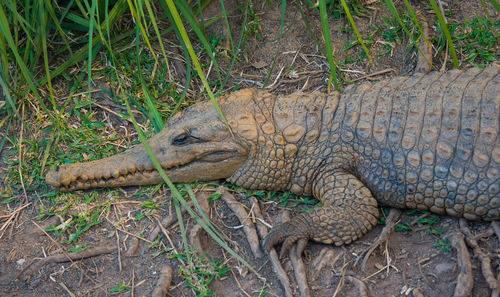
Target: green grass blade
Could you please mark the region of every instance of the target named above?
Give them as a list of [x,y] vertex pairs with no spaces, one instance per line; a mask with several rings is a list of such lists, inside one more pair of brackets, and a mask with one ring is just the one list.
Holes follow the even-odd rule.
[[371,56],[365,44],[361,35],[358,30],[356,25],[355,24],[354,20],[346,3],[345,0],[341,0],[341,3],[343,7],[347,17],[351,25],[354,30],[357,37],[358,41],[361,45],[367,56],[372,65],[373,65],[373,60],[372,62]]
[[229,78],[230,74],[235,62],[246,36],[245,32],[248,18],[248,14],[249,0],[245,0],[245,8],[243,13],[244,15],[244,20],[243,20],[240,32],[240,36],[238,42],[237,47],[235,51],[233,50],[232,56],[229,68],[228,67],[227,73],[221,85],[221,87],[215,96],[219,96],[222,92]]
[[498,12],[496,13],[500,13],[500,5],[498,1],[496,0],[489,0],[489,1],[495,9]]
[[201,216],[201,217],[207,224],[207,226],[211,228],[216,235],[220,238],[222,238],[222,237],[217,230],[211,223],[211,222],[203,211],[203,210],[198,202],[194,193],[191,186],[189,184],[185,184],[184,186],[191,200]]
[[331,71],[328,83],[328,92],[330,92],[330,87],[333,80],[333,82],[336,90],[340,90],[337,78],[336,70],[336,66],[334,62],[332,51],[332,47],[329,27],[328,23],[328,19],[326,11],[326,4],[324,0],[320,0],[319,3],[320,13],[320,17],[322,26],[322,30],[325,43],[325,47],[326,55]]
[[266,78],[263,85],[263,88],[265,88],[269,82],[271,76],[274,68],[277,61],[277,58],[281,49],[281,41],[283,36],[284,22],[286,10],[286,0],[282,0],[281,11],[281,16],[280,31],[278,41],[278,45],[270,69]]
[[[385,2],[388,7],[392,13],[396,18],[406,34],[410,39],[411,41],[411,35],[408,29],[400,17],[400,16],[392,0],[385,0]],[[431,46],[428,41],[426,37],[412,8],[408,2],[408,0],[402,0],[404,1],[411,16],[415,24],[418,28],[420,32],[422,38],[424,38],[426,45],[430,48]],[[416,48],[420,54],[427,62],[432,67],[434,67],[431,60],[429,60],[427,56],[423,53],[418,43],[419,42],[413,41]]]
[[188,36],[176,7],[172,0],[164,0],[166,3],[177,27],[181,36],[182,40],[185,44],[194,65],[205,89],[208,94],[211,101],[229,130],[231,131],[228,123],[220,108],[220,107],[215,98],[197,57],[194,51],[191,43]]
[[14,55],[16,61],[27,83],[29,88],[33,93],[43,110],[52,120],[54,119],[39,94],[34,84],[33,77],[20,56],[13,38],[10,31],[7,29],[9,28],[7,18],[5,14],[2,6],[0,4],[0,31],[4,37],[11,50]]
[[[185,1],[178,0],[175,4],[179,6],[179,10],[181,10],[183,16],[189,24],[197,36],[205,51],[211,60],[213,64],[217,74],[219,80],[222,80],[219,67],[217,62],[215,58],[215,55],[210,44],[205,35],[201,29],[199,24],[194,16],[193,12],[189,6]],[[175,24],[177,24],[177,22],[174,17]],[[171,16],[174,16],[173,12]]]
[[53,106],[53,109],[56,110],[56,106],[53,91],[51,79],[50,74],[48,53],[47,46],[47,16],[48,12],[42,10],[47,7],[44,6],[42,1],[39,2],[39,12],[40,24],[39,29],[40,39],[42,43],[41,47],[43,52],[43,60],[45,68],[45,72],[47,77],[47,81],[49,90],[49,94],[50,100]]
[[6,83],[3,78],[4,76],[3,72],[0,76],[0,86],[3,90],[3,95],[4,93],[7,102],[18,119],[22,119],[21,118],[16,108],[15,102],[12,98],[10,94],[10,90],[8,88]]
[[[132,0],[127,0],[128,4],[129,4],[129,8],[136,21],[136,24],[139,28],[142,34],[142,36],[148,47],[156,63],[158,63],[157,57],[153,49],[149,40],[145,24],[141,21],[144,19],[144,15],[142,12],[141,6],[140,5],[134,6],[131,1]],[[138,42],[138,40],[135,41]]]
[[88,87],[88,98],[90,101],[91,97],[91,84],[92,80],[91,76],[92,68],[92,43],[93,35],[94,21],[96,10],[96,1],[92,1],[92,5],[90,9],[90,14],[89,31],[88,29],[89,35],[89,47],[87,63]]
[[[51,72],[51,78],[53,79],[58,76],[66,72],[68,68],[75,64],[80,62],[84,59],[88,52],[90,45],[95,46],[99,43],[101,39],[99,35],[93,38],[91,44],[90,42],[86,45],[79,51],[74,54],[73,56]],[[127,7],[127,0],[119,0],[114,6],[110,12],[108,16],[109,21],[107,26],[110,28],[115,24],[118,19],[123,13]],[[129,36],[133,35],[136,31],[132,30],[131,31],[125,32],[114,38],[114,41],[118,41]],[[37,81],[37,85],[44,85],[47,81],[47,76]],[[103,24],[103,29],[106,29],[106,24]]]
[[228,36],[230,41],[231,49],[232,52],[234,52],[234,45],[232,37],[231,31],[227,14],[227,12],[224,5],[224,1],[222,0],[220,0],[220,2],[224,18],[226,27],[227,27]]
[[140,81],[141,87],[143,91],[146,103],[148,110],[148,114],[157,134],[159,132],[163,129],[164,125],[159,112],[154,104],[151,96],[147,87],[147,84],[141,71],[142,67],[140,59],[141,54],[140,51],[140,43],[138,42],[139,38],[139,28],[136,27],[136,59],[137,67],[138,71],[136,72],[138,76]]
[[[12,121],[12,117],[9,115],[3,119],[0,123],[0,128],[5,122],[5,121],[9,120],[8,125],[6,129],[4,134],[0,143],[0,153],[2,152],[3,148],[8,137],[8,133],[10,129]],[[20,119],[19,115],[18,118]]]
[[170,75],[170,70],[167,55],[163,43],[159,29],[157,25],[156,19],[149,0],[145,0],[146,9],[147,9],[149,16],[150,20],[155,31],[156,36],[161,48],[162,53],[165,60],[165,63],[167,67],[168,74]]
[[313,39],[317,46],[320,50],[322,53],[322,54],[326,56],[324,47],[322,46],[321,45],[318,39],[312,30],[303,11],[301,3],[301,1],[296,1],[298,10],[299,10],[302,19],[307,28],[310,35]]
[[450,33],[448,29],[447,24],[439,7],[435,0],[429,0],[432,7],[435,13],[438,18],[439,23],[442,29],[448,43],[450,55],[451,55],[453,64],[456,69],[460,69],[459,68],[458,60],[454,44]]
[[66,34],[60,25],[59,21],[57,18],[53,8],[49,0],[45,0],[45,6],[49,15],[53,21],[53,23],[56,27],[57,30],[62,39],[65,44],[66,48],[71,56],[73,55],[73,52],[70,45]]

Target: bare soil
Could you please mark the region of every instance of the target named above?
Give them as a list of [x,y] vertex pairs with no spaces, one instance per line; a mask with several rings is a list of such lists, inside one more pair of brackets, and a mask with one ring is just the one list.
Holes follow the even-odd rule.
[[[178,223],[167,226],[162,245],[169,251],[156,255],[157,249],[139,237],[147,239],[163,218],[175,214],[166,186],[161,188],[154,197],[162,207],[153,216],[137,221],[132,219],[140,210],[136,201],[146,201],[132,196],[139,188],[132,187],[118,191],[118,197],[111,197],[106,190],[100,190],[98,203],[113,198],[109,213],[102,217],[104,221],[83,234],[79,240],[94,248],[115,248],[105,254],[93,256],[86,259],[37,266],[38,262],[50,255],[62,253],[68,247],[61,243],[68,238],[56,237],[53,232],[46,233],[41,229],[63,223],[64,219],[54,216],[39,221],[39,209],[46,201],[38,198],[40,193],[28,192],[23,204],[15,205],[0,203],[0,296],[150,296],[158,281],[160,272],[165,265],[173,267],[173,280],[167,296],[194,296],[198,294],[188,286],[187,277],[195,281],[196,275],[183,275],[181,261],[172,255],[184,252]],[[361,280],[367,287],[369,296],[420,296],[440,297],[453,296],[459,271],[455,251],[445,242],[448,235],[459,232],[458,219],[414,212],[404,211],[400,221],[411,226],[411,230],[392,233],[388,241],[371,255],[366,270],[361,270],[362,255],[382,229],[381,224],[360,240],[347,246],[337,247],[310,242],[306,247],[303,258],[306,265],[308,284],[313,296],[361,296],[348,276]],[[289,93],[299,90],[310,92],[318,90],[325,92],[329,74],[328,64],[304,25],[295,2],[287,2],[284,35],[279,44],[280,3],[274,2],[272,7],[265,1],[253,1],[253,8],[258,20],[256,32],[246,40],[245,48],[230,75],[229,86],[256,87],[263,83],[277,53],[277,60],[270,81],[271,89],[276,92]],[[257,270],[258,275],[248,270],[202,232],[201,244],[208,258],[223,259],[226,267],[232,268],[226,277],[213,280],[209,287],[215,296],[284,296],[284,292],[266,256],[259,259],[253,257],[241,224],[221,198],[210,203],[209,218],[233,249]],[[417,53],[406,49],[410,41],[393,42],[392,54],[377,56],[385,48],[381,34],[374,35],[374,42],[370,47],[374,60],[373,66],[366,58],[358,59],[362,49],[358,46],[345,51],[344,44],[354,41],[355,37],[344,17],[330,21],[336,61],[343,61],[346,56],[354,57],[353,62],[342,64],[342,76],[351,81],[384,70],[390,71],[366,79],[376,80],[391,76],[411,73],[415,66]],[[371,13],[369,17],[355,19],[363,37],[373,31],[373,24],[383,25],[381,18],[389,16],[387,9],[377,2],[365,5]],[[468,1],[449,1],[454,13],[451,19],[461,20],[484,13],[479,3]],[[474,285],[472,296],[490,296],[491,292],[481,272],[481,265],[476,257],[472,257]],[[499,267],[499,240],[494,235],[481,238],[478,242],[491,258],[495,274]],[[260,201],[265,221],[275,226],[284,207],[279,202]],[[234,38],[237,38],[243,16],[236,7],[245,3],[233,1],[225,1],[226,9],[231,12],[229,19]],[[305,15],[315,35],[321,37],[321,26],[318,13],[304,5]],[[295,295],[299,295],[292,265],[288,257],[281,259]],[[437,68],[450,68],[449,58],[444,53],[433,58]],[[203,14],[207,20],[220,12],[219,1],[214,1]],[[469,222],[473,232],[478,235],[490,228],[489,223]],[[215,36],[224,36],[223,21],[219,20],[209,27]],[[7,185],[8,170],[0,159],[0,179]],[[184,213],[184,224],[188,233],[196,223]],[[430,19],[435,19],[420,2],[415,4],[422,14]],[[234,194],[250,211],[252,207],[242,193]],[[122,282],[133,289],[122,292],[111,292]],[[331,256],[323,267],[316,266],[317,258]],[[220,58],[221,69],[227,69],[230,60]],[[73,211],[83,210],[91,205],[71,205]],[[417,219],[437,220],[431,227]],[[307,206],[290,207],[291,213],[297,213]],[[441,235],[431,234],[431,230],[442,231]],[[137,253],[128,254],[137,245]],[[7,144],[3,157],[11,147]],[[206,190],[212,192],[216,189],[208,186]],[[435,29],[431,24],[431,34],[435,34]],[[205,268],[210,269],[205,258]]]

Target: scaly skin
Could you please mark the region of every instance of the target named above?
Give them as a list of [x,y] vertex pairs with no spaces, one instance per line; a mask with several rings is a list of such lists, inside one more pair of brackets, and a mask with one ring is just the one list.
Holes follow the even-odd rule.
[[[323,203],[322,207],[309,210],[287,223],[274,228],[264,240],[266,250],[283,239],[285,251],[296,239],[305,238],[338,245],[350,243],[369,231],[378,220],[377,204],[401,208],[420,209],[473,220],[498,220],[500,216],[500,67],[491,66],[484,70],[474,69],[398,77],[373,84],[350,86],[344,92],[331,95],[295,93],[287,96],[278,96],[259,90],[249,89],[238,91],[218,101],[235,135],[230,134],[210,102],[200,103],[175,116],[163,131],[149,141],[150,146],[171,179],[175,182],[203,181],[224,178],[242,187],[277,191],[290,190],[296,194],[313,195]],[[63,191],[101,187],[154,184],[162,181],[144,150],[140,145],[124,153],[102,160],[79,164],[67,164],[54,168],[47,176],[47,182]]]

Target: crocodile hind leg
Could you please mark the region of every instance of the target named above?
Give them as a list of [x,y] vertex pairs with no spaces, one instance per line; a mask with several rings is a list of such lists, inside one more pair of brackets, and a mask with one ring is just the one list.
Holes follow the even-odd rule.
[[297,216],[290,221],[272,229],[263,242],[263,247],[267,251],[277,243],[283,241],[280,257],[299,239],[309,239],[328,244],[334,244],[338,246],[350,243],[359,238],[373,228],[377,222],[379,213],[377,207],[377,203],[370,191],[362,182],[353,175],[342,170],[333,170],[318,175],[313,185],[313,195],[322,202],[323,206],[309,210]]

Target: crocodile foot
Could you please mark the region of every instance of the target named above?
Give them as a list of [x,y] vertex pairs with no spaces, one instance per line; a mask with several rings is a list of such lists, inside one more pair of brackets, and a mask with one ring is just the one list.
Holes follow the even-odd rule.
[[274,245],[280,242],[283,242],[279,257],[282,258],[286,253],[292,247],[294,243],[303,238],[306,242],[310,238],[308,230],[304,230],[306,226],[295,221],[288,221],[278,226],[273,228],[264,239],[262,243],[263,249],[268,253]]

